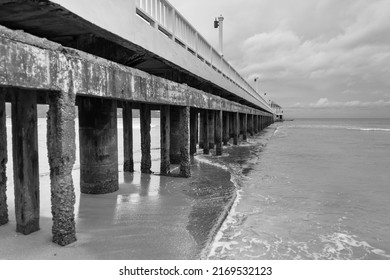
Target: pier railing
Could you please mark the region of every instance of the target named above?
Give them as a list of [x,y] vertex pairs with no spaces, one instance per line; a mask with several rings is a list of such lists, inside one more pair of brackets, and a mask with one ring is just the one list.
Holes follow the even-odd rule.
[[172,40],[180,45],[202,61],[232,83],[239,87],[267,107],[270,108],[269,105],[253,88],[224,58],[218,51],[214,49],[198,31],[166,0],[136,0],[136,14],[142,18],[152,26],[160,31]]

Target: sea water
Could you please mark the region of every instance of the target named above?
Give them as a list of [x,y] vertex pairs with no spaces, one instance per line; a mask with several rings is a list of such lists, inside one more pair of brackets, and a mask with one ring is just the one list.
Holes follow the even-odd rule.
[[[390,259],[390,119],[314,119],[312,120],[297,120],[272,125],[256,138],[251,138],[248,156],[244,163],[241,155],[234,163],[232,159],[226,164],[237,168],[237,160],[242,171],[235,174],[240,182],[237,201],[217,236],[208,257],[212,259]],[[266,146],[261,143],[264,137],[270,138]]]

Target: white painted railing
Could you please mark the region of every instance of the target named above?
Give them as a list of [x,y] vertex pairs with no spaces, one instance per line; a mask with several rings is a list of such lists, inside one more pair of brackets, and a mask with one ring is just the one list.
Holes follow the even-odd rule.
[[158,29],[164,34],[186,49],[231,82],[238,86],[267,107],[269,107],[268,103],[263,99],[241,75],[220,55],[218,51],[214,49],[182,15],[166,0],[136,0],[136,13],[140,16],[152,26]]

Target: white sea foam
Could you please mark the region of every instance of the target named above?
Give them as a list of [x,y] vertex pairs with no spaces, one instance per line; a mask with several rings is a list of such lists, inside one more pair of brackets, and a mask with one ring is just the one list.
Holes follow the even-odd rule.
[[390,128],[379,128],[361,127],[351,126],[333,125],[289,125],[288,128],[299,128],[318,129],[341,129],[350,130],[363,131],[390,132]]

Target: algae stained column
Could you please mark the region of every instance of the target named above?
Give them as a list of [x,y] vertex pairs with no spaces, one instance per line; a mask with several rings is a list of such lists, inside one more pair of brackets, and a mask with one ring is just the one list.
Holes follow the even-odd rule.
[[24,234],[29,234],[39,230],[39,209],[40,205],[39,184],[38,154],[37,111],[37,97],[35,91],[26,91],[15,89],[12,93],[13,97],[12,104],[12,131],[13,153],[14,182],[15,200],[15,211],[17,231]]
[[74,209],[75,201],[75,195],[72,174],[73,166],[76,158],[75,127],[76,107],[75,103],[76,95],[72,93],[62,92],[54,92],[49,95],[49,108],[47,122],[47,142],[49,163],[50,167],[51,205],[51,210],[53,218],[52,232],[53,234],[53,242],[58,244],[64,246],[76,241],[76,233]]
[[123,105],[123,135],[124,163],[124,172],[134,172],[133,146],[133,129],[132,106],[133,108],[132,103],[128,102],[124,102]]
[[7,156],[7,140],[6,121],[5,98],[5,94],[0,87],[0,226],[8,223],[9,220],[8,215],[7,199],[6,192],[7,187],[6,166],[8,157]]
[[160,173],[163,175],[168,175],[170,172],[170,106],[168,105],[162,105],[160,108],[160,155],[161,159],[160,164]]
[[119,189],[118,178],[118,160],[117,127],[117,103],[115,100],[95,98],[88,98],[84,97],[79,100],[78,106],[79,116],[80,165],[80,189],[82,193],[93,194],[102,194],[114,192]]

